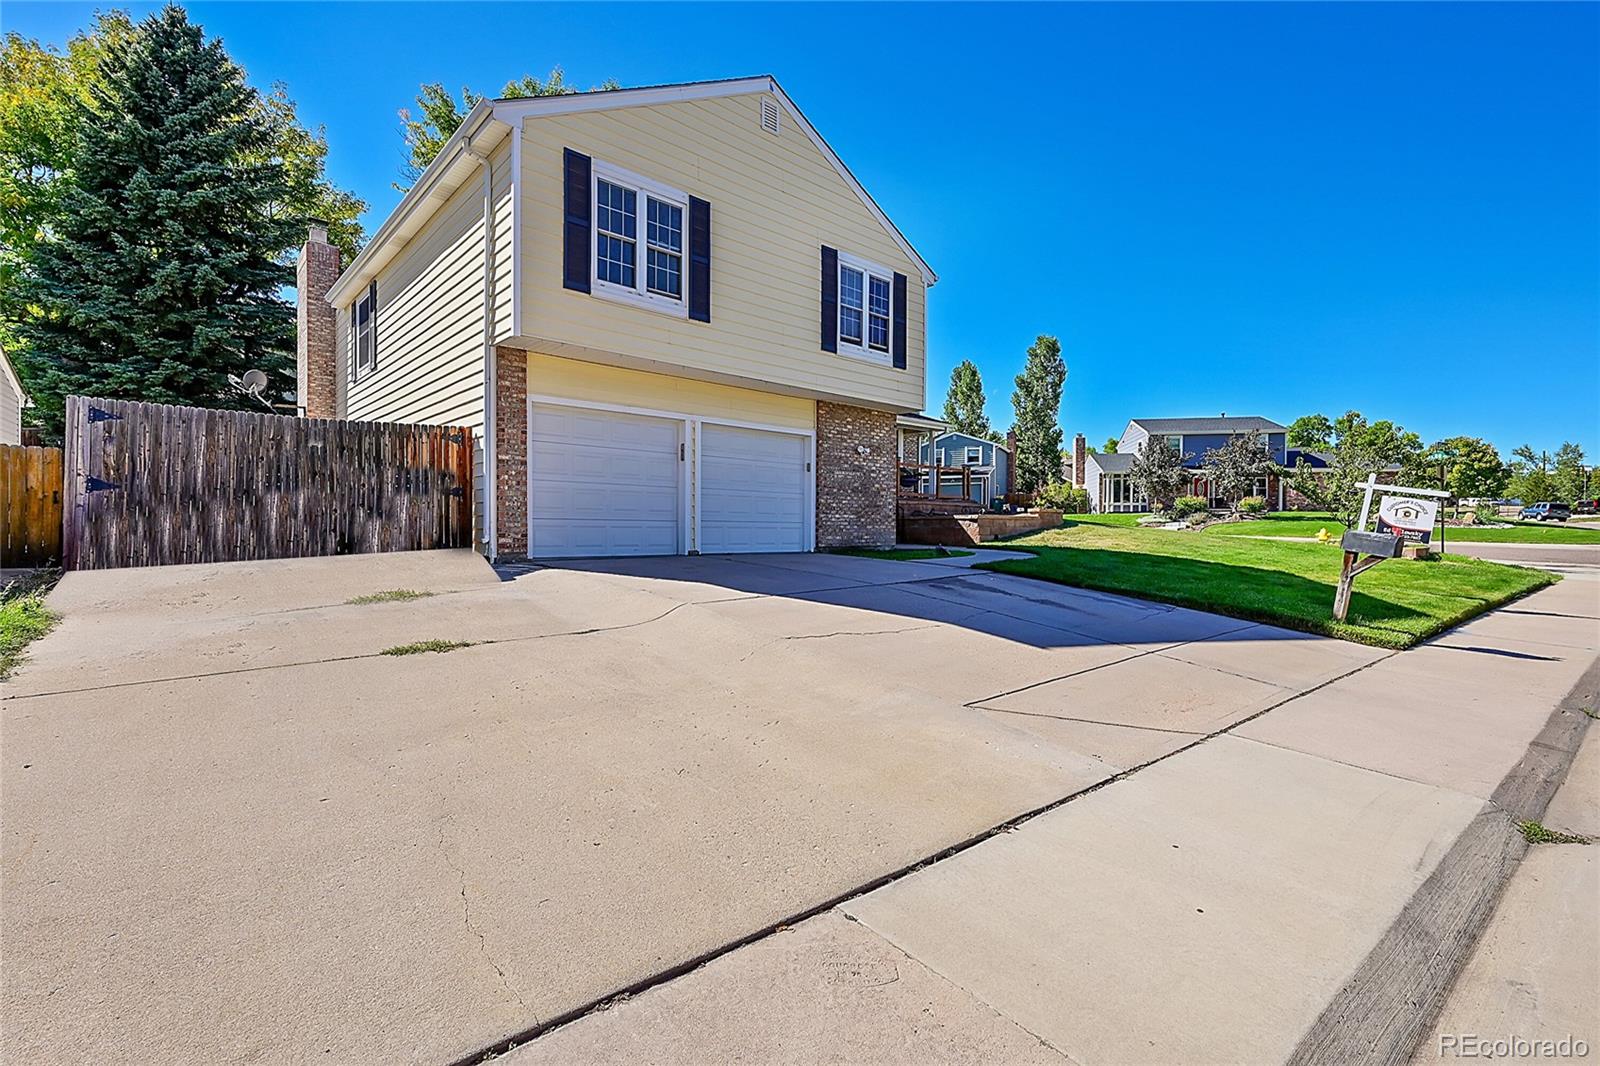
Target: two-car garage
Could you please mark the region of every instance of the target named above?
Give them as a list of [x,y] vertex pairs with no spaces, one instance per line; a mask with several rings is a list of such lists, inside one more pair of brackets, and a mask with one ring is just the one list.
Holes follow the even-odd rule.
[[813,437],[810,432],[692,416],[535,399],[528,404],[529,556],[534,558],[712,553],[805,551],[813,547]]

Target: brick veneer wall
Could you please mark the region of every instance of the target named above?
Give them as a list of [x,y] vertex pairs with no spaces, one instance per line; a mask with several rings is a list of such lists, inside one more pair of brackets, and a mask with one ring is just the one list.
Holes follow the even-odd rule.
[[528,550],[527,401],[527,357],[525,352],[516,349],[496,348],[496,403],[495,418],[496,448],[493,487],[496,522],[497,556],[519,558],[526,556]]
[[312,225],[307,243],[302,248],[297,260],[296,297],[297,401],[304,409],[305,417],[334,418],[339,417],[336,375],[337,345],[335,308],[326,301],[326,295],[338,280],[340,273],[340,250],[328,242],[326,226]]
[[819,548],[867,546],[874,547],[892,546],[896,536],[896,501],[898,477],[895,415],[868,409],[819,401],[817,405],[816,542]]

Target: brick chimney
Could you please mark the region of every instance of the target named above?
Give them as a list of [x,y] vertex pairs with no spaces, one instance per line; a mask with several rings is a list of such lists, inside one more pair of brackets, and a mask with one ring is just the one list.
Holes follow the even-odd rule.
[[1086,457],[1087,453],[1086,440],[1083,434],[1079,433],[1075,435],[1073,443],[1073,455],[1072,484],[1076,487],[1085,487],[1086,473]]
[[326,222],[314,221],[310,224],[308,239],[300,251],[297,263],[297,401],[308,418],[337,418],[336,360],[337,356],[336,311],[325,298],[340,276],[340,250],[328,242],[328,230]]

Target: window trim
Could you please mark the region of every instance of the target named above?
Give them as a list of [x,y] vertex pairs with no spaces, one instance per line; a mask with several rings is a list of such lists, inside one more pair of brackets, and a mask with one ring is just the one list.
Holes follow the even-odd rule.
[[[357,296],[350,309],[351,379],[352,384],[377,370],[378,363],[378,353],[376,321],[377,301],[376,283],[373,282]],[[370,337],[369,356],[365,364],[361,362],[360,353],[361,328],[359,324],[359,310],[362,304],[370,301],[367,328]]]
[[965,446],[964,460],[962,465],[967,466],[982,465],[982,446]]
[[[836,325],[838,354],[845,355],[886,366],[893,366],[894,280],[895,272],[886,266],[839,250],[836,283],[839,295]],[[863,274],[861,343],[846,340],[842,323],[845,307],[843,295],[843,273],[848,268]],[[871,281],[873,277],[887,284],[889,291],[888,313],[885,317],[887,329],[887,344],[882,350],[871,346]]]
[[[590,227],[589,271],[592,295],[684,319],[688,319],[689,255],[689,197],[684,191],[595,158],[591,162],[590,189]],[[599,210],[598,184],[602,181],[629,189],[636,193],[636,208],[634,248],[635,266],[634,272],[635,286],[631,288],[601,278],[598,270]],[[648,199],[654,199],[677,208],[682,212],[681,247],[679,251],[681,292],[677,297],[657,293],[648,288]]]

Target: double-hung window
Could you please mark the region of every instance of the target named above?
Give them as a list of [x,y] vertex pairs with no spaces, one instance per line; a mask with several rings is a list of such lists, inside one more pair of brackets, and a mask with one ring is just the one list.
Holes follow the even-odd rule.
[[593,164],[594,242],[594,293],[602,296],[678,315],[686,315],[684,238],[688,199],[684,193],[643,177],[597,161]]
[[838,344],[841,352],[885,363],[890,362],[893,271],[840,251],[838,289]]
[[376,285],[374,281],[353,305],[351,315],[351,337],[353,353],[352,380],[358,379],[376,366]]
[[1164,439],[1168,448],[1177,453],[1182,454],[1182,443],[1183,439],[1181,435],[1166,435]]

